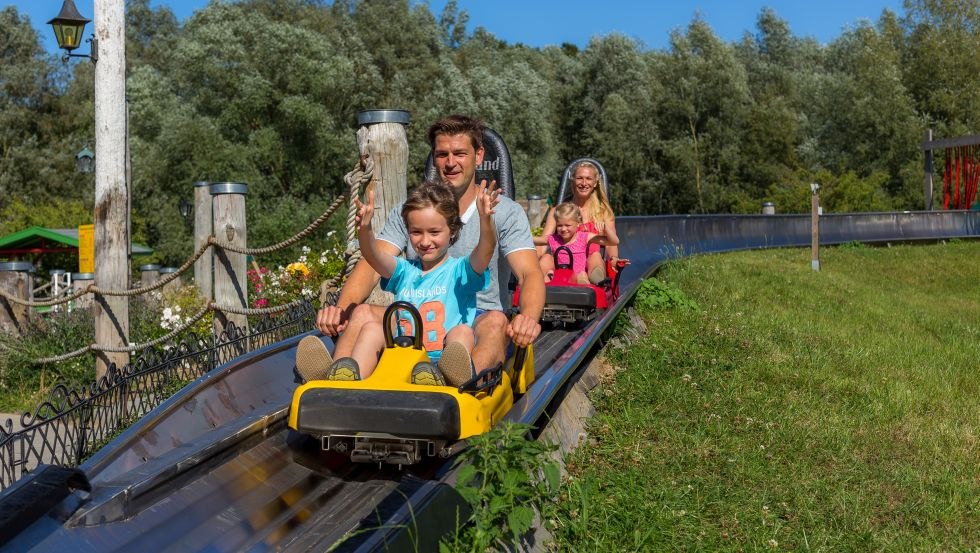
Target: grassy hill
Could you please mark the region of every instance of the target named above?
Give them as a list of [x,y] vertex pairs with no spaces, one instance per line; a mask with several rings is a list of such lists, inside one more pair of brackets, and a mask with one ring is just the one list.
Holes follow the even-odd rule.
[[555,537],[560,550],[631,550],[966,551],[980,545],[980,241],[870,249],[859,245],[822,250],[822,272],[810,271],[809,250],[781,249],[696,257],[673,263],[640,290],[635,303],[649,327],[645,338],[626,349],[607,350],[607,359],[621,369],[616,379],[596,396],[598,415],[591,421],[591,440],[567,461],[570,479],[560,500]]

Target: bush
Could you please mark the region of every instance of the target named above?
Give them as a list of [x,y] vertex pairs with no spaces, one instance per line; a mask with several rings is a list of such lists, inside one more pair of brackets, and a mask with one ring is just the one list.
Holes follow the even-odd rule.
[[679,307],[697,310],[699,305],[679,289],[668,283],[663,282],[655,278],[650,278],[643,281],[638,290],[635,299],[635,305],[642,310],[650,310]]
[[95,379],[95,355],[89,353],[55,364],[39,365],[35,363],[37,359],[56,356],[79,349],[92,343],[94,323],[91,311],[87,309],[77,309],[70,312],[53,312],[45,318],[37,316],[28,324],[23,336],[0,333],[0,411],[21,411],[33,408],[44,399],[55,384],[61,383],[70,387],[90,385]]
[[556,446],[526,439],[531,426],[522,424],[504,423],[488,432],[468,439],[471,446],[460,455],[459,463],[463,464],[457,475],[457,489],[473,510],[470,518],[462,523],[454,541],[440,543],[440,552],[463,551],[482,552],[490,550],[512,550],[532,527],[535,513],[550,507],[552,498],[557,494],[560,478],[558,465],[547,456]]

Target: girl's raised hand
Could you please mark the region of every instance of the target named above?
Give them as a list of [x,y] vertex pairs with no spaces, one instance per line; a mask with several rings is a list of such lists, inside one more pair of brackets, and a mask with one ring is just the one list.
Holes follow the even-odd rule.
[[496,206],[500,203],[499,197],[500,189],[496,187],[496,181],[492,181],[488,186],[484,179],[478,187],[477,198],[477,207],[480,215],[494,215]]
[[370,228],[374,207],[374,191],[369,189],[367,196],[367,203],[362,203],[359,199],[355,197],[355,205],[357,209],[357,213],[355,217],[355,221],[359,228]]

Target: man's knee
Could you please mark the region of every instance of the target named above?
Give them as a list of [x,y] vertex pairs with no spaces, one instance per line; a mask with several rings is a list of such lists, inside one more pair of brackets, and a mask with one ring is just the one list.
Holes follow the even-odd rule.
[[475,322],[474,329],[477,337],[489,335],[494,335],[498,336],[504,333],[508,324],[508,320],[502,311],[485,311]]

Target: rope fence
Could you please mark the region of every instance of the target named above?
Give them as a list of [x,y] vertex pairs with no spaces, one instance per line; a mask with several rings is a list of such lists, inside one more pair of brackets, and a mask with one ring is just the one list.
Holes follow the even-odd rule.
[[[21,299],[0,289],[0,296],[12,303],[30,307],[47,307],[66,304],[89,294],[105,296],[139,296],[162,288],[185,273],[213,246],[244,255],[257,255],[270,253],[287,248],[307,237],[331,217],[346,199],[342,194],[333,201],[323,213],[305,228],[289,238],[271,246],[255,248],[240,248],[217,239],[212,233],[193,255],[172,273],[150,285],[123,290],[103,289],[93,284],[58,299],[37,301]],[[98,344],[90,344],[66,354],[34,360],[36,364],[49,364],[61,362],[91,352],[132,353],[167,342],[194,325],[209,312],[222,312],[250,316],[272,315],[284,312],[302,305],[305,300],[299,299],[282,305],[259,308],[245,308],[215,304],[214,300],[209,302],[196,313],[167,334],[142,344],[133,344],[123,347],[106,346]],[[353,181],[366,184],[371,178],[372,164],[368,158],[368,171],[357,168],[346,176],[345,180],[349,185]],[[340,279],[339,275],[326,281],[329,286],[334,286]],[[348,226],[353,225],[353,220],[349,215]],[[352,231],[352,226],[348,231],[348,236]],[[348,259],[347,267],[352,267]]]

